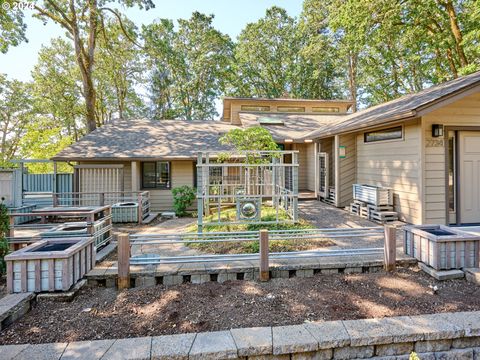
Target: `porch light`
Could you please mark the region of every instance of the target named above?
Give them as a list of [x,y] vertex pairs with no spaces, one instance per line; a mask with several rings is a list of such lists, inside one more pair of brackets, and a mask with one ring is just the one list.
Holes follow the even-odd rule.
[[293,139],[285,139],[285,143],[293,143]]
[[304,142],[307,143],[311,143],[314,141],[311,139],[305,139]]
[[441,124],[432,124],[432,137],[443,137],[444,133],[444,126]]

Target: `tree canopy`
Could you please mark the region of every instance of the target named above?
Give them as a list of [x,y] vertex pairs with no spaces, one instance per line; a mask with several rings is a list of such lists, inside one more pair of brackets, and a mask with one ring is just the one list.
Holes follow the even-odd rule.
[[[139,27],[115,6],[149,8],[153,6],[152,0],[41,0],[31,2],[35,16],[43,22],[52,21],[66,31],[66,37],[53,39],[40,50],[31,81],[21,82],[0,73],[0,166],[7,166],[9,160],[21,156],[48,157],[92,130],[117,118],[135,118],[147,116],[157,119],[213,120],[218,117],[218,101],[222,96],[310,98],[315,99],[349,98],[355,102],[355,109],[377,104],[480,69],[480,0],[304,0],[301,14],[296,18],[277,6],[268,9],[263,17],[245,26],[235,41],[214,27],[214,16],[195,12],[187,19],[159,19]],[[0,12],[0,52],[6,52],[26,39],[25,34],[24,11],[12,9]],[[231,135],[228,140],[234,142],[248,134]],[[36,142],[44,142],[44,148],[37,146]],[[12,0],[2,1],[12,5]],[[247,141],[245,147],[253,145]]]

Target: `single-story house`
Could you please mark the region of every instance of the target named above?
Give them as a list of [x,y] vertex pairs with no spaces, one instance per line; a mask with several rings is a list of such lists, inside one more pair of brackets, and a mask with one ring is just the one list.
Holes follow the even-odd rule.
[[[469,224],[480,223],[480,71],[355,113],[348,113],[353,102],[346,100],[321,100],[224,98],[222,121],[140,120],[117,120],[94,131],[53,157],[53,161],[75,161],[79,163],[76,172],[76,189],[80,191],[105,191],[113,189],[128,191],[147,189],[151,192],[152,210],[164,210],[172,207],[171,187],[195,184],[195,159],[199,151],[227,151],[218,141],[220,136],[235,127],[263,126],[271,132],[274,139],[286,149],[299,151],[299,190],[312,193],[316,197],[328,197],[334,192],[333,203],[339,207],[347,206],[352,200],[352,185],[356,182],[393,188],[395,208],[402,220],[411,223]],[[115,177],[105,175],[110,169],[116,169]]]

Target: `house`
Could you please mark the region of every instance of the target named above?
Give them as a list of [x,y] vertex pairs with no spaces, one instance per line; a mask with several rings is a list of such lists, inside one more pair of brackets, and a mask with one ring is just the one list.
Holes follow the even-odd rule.
[[299,150],[299,188],[301,192],[314,196],[315,186],[313,143],[298,138],[304,133],[336,122],[344,116],[353,103],[349,101],[341,101],[276,99],[238,99],[226,98],[224,102],[224,118],[220,121],[151,120],[147,119],[117,120],[105,125],[84,137],[52,158],[55,161],[73,161],[78,163],[74,169],[74,190],[81,192],[102,192],[150,190],[150,206],[153,211],[168,210],[172,208],[173,199],[172,188],[184,185],[196,186],[196,161],[199,151],[225,151],[230,149],[219,144],[219,138],[230,130],[244,126],[264,126],[269,129],[277,142],[286,149]]
[[262,126],[269,130],[277,143],[286,149],[299,151],[299,190],[317,197],[329,197],[332,192],[336,195],[331,199],[336,207],[344,207],[352,201],[352,185],[357,182],[393,188],[395,208],[402,220],[411,223],[469,224],[480,222],[480,71],[355,113],[348,113],[352,103],[346,100],[319,100],[224,98],[222,121],[136,120],[119,120],[94,131],[52,158],[56,161],[77,161],[75,186],[78,191],[102,191],[147,189],[151,191],[152,208],[156,210],[170,209],[172,202],[171,187],[195,184],[195,159],[199,151],[226,151],[218,142],[219,137],[230,129],[237,127]]

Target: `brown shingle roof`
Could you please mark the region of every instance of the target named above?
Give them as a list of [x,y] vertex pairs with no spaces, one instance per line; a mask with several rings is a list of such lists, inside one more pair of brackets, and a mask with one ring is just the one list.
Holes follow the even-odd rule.
[[[310,132],[314,129],[321,129],[335,124],[345,118],[346,115],[331,113],[333,114],[319,114],[297,113],[293,114],[279,113],[255,113],[241,112],[239,115],[241,122],[244,127],[261,126],[268,130],[276,141],[282,142],[287,139],[302,141],[305,136],[305,134]],[[269,121],[281,121],[283,124],[272,125],[266,124]]]
[[418,112],[429,106],[456,94],[467,90],[480,84],[480,71],[469,75],[465,76],[428,88],[417,93],[406,95],[397,99],[348,115],[340,122],[331,126],[313,131],[307,134],[305,137],[311,139],[333,135],[358,129],[382,124],[394,119],[399,119],[419,116]]
[[159,120],[137,119],[135,120],[117,120],[103,126],[88,134],[75,143],[58,153],[52,160],[109,160],[163,158],[161,159],[194,159],[199,151],[223,151],[229,148],[219,144],[218,140],[220,136],[236,126],[216,121]]

